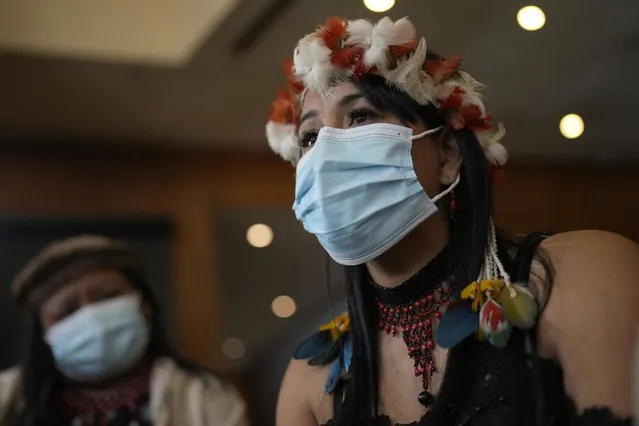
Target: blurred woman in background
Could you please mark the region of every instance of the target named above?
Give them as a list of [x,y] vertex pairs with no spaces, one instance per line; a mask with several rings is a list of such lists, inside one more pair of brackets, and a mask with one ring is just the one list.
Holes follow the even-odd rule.
[[27,344],[20,366],[0,374],[0,426],[24,425],[43,426],[49,425],[162,426],[243,426],[247,424],[244,402],[233,387],[179,354],[170,344],[160,321],[159,305],[149,286],[137,256],[126,244],[99,236],[79,236],[51,244],[31,260],[17,276],[12,287],[15,298],[28,313]]
[[296,166],[295,215],[335,261],[347,267],[348,314],[336,318],[300,345],[282,383],[277,416],[278,426],[357,425],[511,426],[516,425],[627,425],[631,424],[634,344],[639,320],[639,246],[621,236],[596,230],[549,235],[540,232],[524,236],[496,232],[493,222],[491,178],[497,178],[508,154],[500,142],[504,128],[493,129],[480,92],[482,85],[462,69],[459,57],[444,59],[429,51],[409,19],[369,21],[332,18],[298,42],[292,63],[286,64],[288,90],[278,93],[266,131],[270,147]]

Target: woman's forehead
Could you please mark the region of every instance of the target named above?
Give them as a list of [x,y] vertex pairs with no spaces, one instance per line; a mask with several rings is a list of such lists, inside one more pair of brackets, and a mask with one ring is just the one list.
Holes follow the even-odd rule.
[[320,93],[320,92],[309,90],[304,94],[302,109],[302,114],[308,111],[315,110],[331,110],[336,108],[339,106],[339,102],[346,96],[360,93],[359,89],[351,82],[342,82],[334,85],[325,92]]

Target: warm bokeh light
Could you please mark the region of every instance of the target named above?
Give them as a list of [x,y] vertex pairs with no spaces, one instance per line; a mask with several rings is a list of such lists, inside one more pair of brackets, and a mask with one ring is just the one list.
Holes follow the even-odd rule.
[[222,344],[222,351],[224,355],[230,359],[238,359],[245,355],[245,345],[242,340],[232,337],[224,340]]
[[268,226],[264,224],[255,224],[248,228],[246,235],[247,240],[250,245],[257,248],[262,248],[266,247],[271,244],[274,235],[272,229]]
[[294,300],[290,296],[282,295],[277,297],[273,300],[271,304],[271,308],[273,312],[277,317],[282,318],[288,318],[292,316],[296,311],[296,304]]
[[575,114],[568,114],[561,119],[559,126],[561,134],[565,137],[569,139],[574,139],[579,137],[583,134],[584,130],[584,121],[579,115]]
[[395,0],[364,0],[364,5],[370,10],[374,12],[379,12],[377,13],[385,12],[391,9],[395,5]]
[[520,26],[524,29],[530,31],[535,31],[541,29],[545,25],[546,19],[544,12],[540,8],[536,6],[527,6],[520,9],[517,15],[517,20]]

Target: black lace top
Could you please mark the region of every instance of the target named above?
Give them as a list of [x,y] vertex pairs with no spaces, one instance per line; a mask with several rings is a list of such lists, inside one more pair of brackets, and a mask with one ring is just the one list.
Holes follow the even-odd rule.
[[[577,414],[573,403],[566,393],[563,383],[563,373],[559,365],[552,361],[536,357],[535,329],[527,332],[522,330],[514,331],[506,347],[500,348],[479,342],[470,337],[450,350],[447,362],[447,368],[439,395],[424,417],[408,425],[394,425],[387,416],[383,414],[372,420],[371,426],[561,426],[567,425],[582,426],[631,426],[633,420],[615,418],[608,408],[593,408],[582,414]],[[339,414],[349,403],[349,381],[343,379],[350,366],[351,349],[346,336],[341,349],[342,355],[335,361],[328,362],[329,356],[310,357],[310,364],[327,363],[332,365],[327,385],[327,392],[335,392],[334,418],[340,418]],[[533,234],[524,240],[514,262],[520,262],[518,273],[528,277],[533,255],[544,234]],[[296,351],[296,357],[305,358],[308,353],[308,340]],[[337,425],[332,420],[322,426]],[[355,426],[341,422],[339,426]],[[334,368],[341,361],[343,368]],[[344,366],[344,357],[348,361]],[[528,345],[532,350],[525,350]]]
[[[508,351],[489,345],[482,345],[477,351],[467,384],[453,391],[454,396],[447,400],[439,399],[423,418],[410,424],[397,426],[528,426],[562,426],[566,425],[585,426],[612,426],[631,425],[631,419],[616,419],[608,409],[592,409],[578,416],[572,402],[565,393],[562,372],[559,366],[551,361],[537,358],[513,356],[513,351]],[[379,415],[373,424],[377,426],[395,426],[386,415]],[[542,399],[538,399],[536,386],[540,386]],[[323,426],[335,425],[333,420]],[[349,404],[347,395],[344,404]],[[518,336],[518,340],[523,341],[522,336]]]

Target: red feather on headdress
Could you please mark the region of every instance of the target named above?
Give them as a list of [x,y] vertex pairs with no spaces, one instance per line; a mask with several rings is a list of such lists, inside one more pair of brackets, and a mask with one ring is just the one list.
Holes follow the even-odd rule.
[[439,102],[439,108],[445,110],[455,110],[459,109],[462,105],[463,101],[462,95],[466,92],[460,87],[455,87],[448,97]]
[[327,47],[334,51],[342,48],[342,43],[347,37],[346,23],[340,17],[332,16],[334,17],[329,17],[324,25],[319,28],[319,35]]
[[404,56],[413,52],[417,46],[417,42],[418,41],[414,40],[409,43],[402,45],[393,45],[388,48],[392,56],[399,58]]
[[289,92],[279,89],[275,100],[272,102],[269,120],[281,124],[291,124],[295,122],[295,104],[293,98]]
[[363,51],[360,51],[357,55],[354,60],[353,75],[356,80],[360,78],[369,73],[376,72],[377,68],[375,66],[371,67],[365,64]]
[[352,67],[357,55],[361,49],[354,47],[348,47],[343,45],[348,36],[346,22],[338,17],[329,17],[324,25],[319,28],[319,36],[327,47],[331,50],[331,63],[336,66],[343,68],[348,68]]
[[459,112],[463,119],[467,127],[473,130],[490,130],[493,126],[489,123],[493,116],[489,115],[483,116],[483,113],[477,105],[465,105],[460,108]]
[[439,60],[431,60],[426,62],[426,70],[428,74],[432,76],[436,83],[448,80],[461,66],[461,60],[460,56],[456,55],[452,55],[449,59]]
[[356,47],[345,47],[338,50],[334,50],[331,55],[331,63],[336,66],[344,68],[351,68],[361,54],[362,50]]

